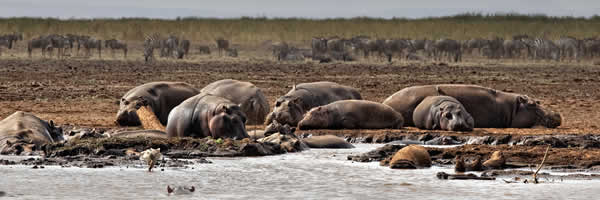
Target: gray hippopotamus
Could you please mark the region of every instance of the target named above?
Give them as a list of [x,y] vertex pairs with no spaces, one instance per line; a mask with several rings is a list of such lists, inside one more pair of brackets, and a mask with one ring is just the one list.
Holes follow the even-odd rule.
[[267,117],[265,124],[269,124],[271,121],[276,120],[280,123],[295,126],[302,118],[304,114],[314,107],[328,104],[336,101],[354,99],[358,100],[362,99],[360,93],[354,88],[337,84],[332,82],[313,82],[311,83],[304,83],[296,85],[285,95],[276,100],[274,109]]
[[35,150],[45,144],[54,142],[63,141],[63,136],[62,129],[54,125],[53,121],[48,122],[41,119],[31,113],[18,111],[0,121],[0,154],[19,154],[24,151],[30,152]]
[[187,83],[179,82],[151,82],[136,87],[128,91],[120,100],[120,107],[116,117],[116,124],[123,126],[140,126],[140,121],[136,113],[137,109],[144,105],[150,106],[162,125],[166,125],[169,112],[176,106],[185,100],[199,93],[199,91]]
[[404,121],[402,115],[389,106],[380,103],[364,100],[341,100],[326,105],[313,108],[305,114],[303,119],[298,124],[299,130],[316,129],[397,129],[402,128]]
[[252,83],[229,79],[216,81],[204,87],[201,91],[203,93],[207,93],[228,99],[234,103],[239,104],[242,110],[248,118],[247,124],[252,125],[263,124],[266,117],[270,110],[269,104],[263,92]]
[[470,115],[474,118],[475,124],[474,128],[529,128],[540,125],[550,128],[554,128],[560,126],[561,122],[561,115],[544,108],[537,102],[525,95],[518,94],[499,91],[493,89],[475,85],[449,84],[442,85],[432,85],[408,87],[397,92],[386,99],[383,103],[390,106],[400,113],[405,117],[405,126],[415,126],[412,118],[414,109],[427,97],[431,96],[444,95],[456,98],[465,108]]
[[452,131],[472,131],[474,126],[474,120],[461,103],[453,97],[447,96],[429,96],[424,99],[415,109],[412,117],[414,124],[417,128],[431,130],[438,129]]
[[209,94],[201,93],[186,100],[172,110],[168,118],[168,123],[166,128],[168,137],[205,137],[210,136],[214,138],[227,138],[240,139],[249,137],[245,128],[246,117],[239,106],[227,99]]

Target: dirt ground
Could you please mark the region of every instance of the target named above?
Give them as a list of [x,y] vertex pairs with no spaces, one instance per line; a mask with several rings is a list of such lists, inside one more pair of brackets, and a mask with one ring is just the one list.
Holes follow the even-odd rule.
[[126,91],[138,85],[152,81],[183,81],[200,88],[214,81],[227,78],[249,81],[262,88],[270,103],[278,97],[286,93],[294,82],[332,81],[358,88],[365,99],[380,102],[402,88],[417,85],[447,83],[477,84],[501,90],[525,94],[538,99],[546,106],[561,113],[563,117],[563,125],[556,129],[487,129],[474,132],[523,134],[586,133],[600,133],[600,108],[600,67],[587,63],[561,63],[549,62],[527,63],[509,61],[504,63],[488,61],[443,65],[427,62],[396,62],[392,64],[359,62],[320,64],[308,61],[301,63],[280,63],[266,59],[211,59],[191,62],[167,60],[162,60],[149,64],[136,60],[40,59],[9,58],[5,57],[0,60],[0,119],[5,117],[18,110],[32,112],[44,119],[53,120],[57,123],[86,127],[116,127],[113,123],[118,108],[117,101]]

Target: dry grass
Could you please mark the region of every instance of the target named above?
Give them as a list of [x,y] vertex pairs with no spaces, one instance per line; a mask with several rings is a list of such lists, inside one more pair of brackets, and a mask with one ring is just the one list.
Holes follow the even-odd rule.
[[178,34],[197,43],[214,43],[214,39],[221,37],[229,39],[235,44],[250,45],[257,45],[269,40],[276,41],[286,41],[294,43],[305,43],[315,36],[336,36],[349,37],[359,35],[364,35],[380,38],[437,38],[446,37],[458,39],[498,36],[508,38],[517,34],[526,34],[538,36],[545,36],[552,39],[564,35],[574,36],[579,38],[596,36],[600,29],[597,25],[600,21],[600,17],[584,18],[562,17],[549,17],[541,15],[527,15],[511,14],[497,15],[464,14],[455,16],[436,18],[410,19],[388,19],[366,18],[338,19],[325,19],[321,20],[292,18],[280,19],[254,18],[222,19],[198,18],[182,18],[174,20],[135,18],[109,19],[78,19],[62,20],[50,18],[6,18],[0,19],[0,31],[7,32],[19,31],[24,33],[26,38],[31,38],[41,34],[54,33],[72,33],[93,35],[104,39],[115,38],[132,41],[141,41],[146,33],[158,32],[164,34]]

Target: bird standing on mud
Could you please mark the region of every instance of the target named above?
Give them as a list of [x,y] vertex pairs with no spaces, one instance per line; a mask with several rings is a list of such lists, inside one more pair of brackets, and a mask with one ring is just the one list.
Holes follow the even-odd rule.
[[162,154],[160,152],[160,148],[154,149],[155,148],[151,148],[141,152],[140,159],[140,160],[145,161],[148,166],[149,166],[148,170],[150,173],[155,163],[162,158]]

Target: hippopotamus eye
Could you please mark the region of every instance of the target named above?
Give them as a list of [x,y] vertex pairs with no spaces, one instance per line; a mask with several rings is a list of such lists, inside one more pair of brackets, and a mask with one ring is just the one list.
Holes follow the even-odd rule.
[[281,103],[280,101],[277,101],[275,106],[278,107],[282,104]]
[[452,114],[451,113],[447,113],[443,116],[446,118],[450,120],[452,119]]
[[124,101],[124,105],[129,105],[129,101]]

